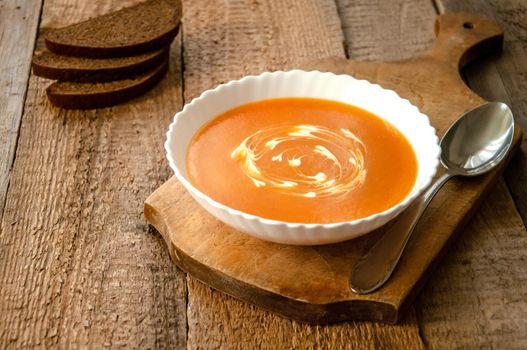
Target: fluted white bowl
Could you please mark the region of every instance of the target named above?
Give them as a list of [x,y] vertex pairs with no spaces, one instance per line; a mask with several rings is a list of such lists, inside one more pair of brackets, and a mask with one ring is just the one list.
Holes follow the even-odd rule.
[[[291,70],[287,71],[267,72],[257,76],[249,76],[220,85],[213,89],[204,92],[185,106],[182,111],[176,113],[167,133],[165,147],[169,164],[177,178],[200,205],[219,220],[236,229],[258,238],[279,243],[299,245],[315,245],[333,243],[354,238],[378,228],[392,219],[408,206],[429,184],[436,171],[440,150],[435,130],[430,124],[429,119],[407,100],[402,98],[394,91],[388,90],[364,80],[358,80],[350,76],[316,71]],[[417,179],[411,192],[398,204],[382,212],[356,220],[327,224],[291,223],[263,218],[231,208],[212,199],[192,185],[188,178],[186,166],[187,150],[193,136],[203,125],[223,112],[243,104],[260,100],[280,97],[308,97],[326,99],[350,104],[369,111],[391,123],[408,139],[416,155],[418,164]]]

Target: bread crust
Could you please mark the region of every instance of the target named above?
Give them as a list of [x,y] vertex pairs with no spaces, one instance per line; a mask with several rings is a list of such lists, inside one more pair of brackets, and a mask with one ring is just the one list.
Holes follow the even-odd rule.
[[168,57],[169,47],[166,47],[161,50],[146,54],[122,58],[96,59],[78,58],[59,55],[49,52],[44,52],[34,57],[32,64],[33,74],[42,77],[59,81],[98,82],[102,82],[123,79],[149,70],[160,64],[164,60]]
[[[50,85],[46,91],[49,99],[53,105],[67,109],[90,109],[101,108],[115,105],[127,101],[144,93],[152,88],[164,77],[168,70],[168,59],[165,59],[158,67],[142,75],[135,77],[136,82],[130,83],[130,79],[101,83],[87,83],[57,82]],[[79,87],[78,91],[74,91],[76,87]],[[119,87],[120,82],[123,86]]]

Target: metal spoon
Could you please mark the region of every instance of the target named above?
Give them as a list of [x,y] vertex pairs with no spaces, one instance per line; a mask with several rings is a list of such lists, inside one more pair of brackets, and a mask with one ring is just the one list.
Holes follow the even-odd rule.
[[512,113],[508,105],[498,102],[484,104],[462,115],[447,131],[440,142],[442,152],[440,160],[446,170],[445,174],[438,178],[423,195],[417,198],[414,203],[398,216],[397,221],[386,231],[382,237],[366,254],[361,257],[355,266],[350,279],[350,286],[353,291],[360,294],[370,293],[378,289],[388,280],[396,266],[409,239],[415,227],[426,208],[440,188],[452,177],[457,175],[466,176],[474,176],[483,174],[494,168],[504,157],[509,149],[512,142],[514,131],[514,122]]

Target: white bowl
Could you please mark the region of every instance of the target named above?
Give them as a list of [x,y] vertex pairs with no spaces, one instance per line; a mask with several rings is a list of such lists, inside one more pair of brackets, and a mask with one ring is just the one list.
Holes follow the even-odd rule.
[[[239,80],[229,82],[204,92],[175,115],[167,133],[165,147],[169,164],[178,179],[199,204],[215,217],[231,227],[263,240],[296,245],[313,245],[333,243],[354,238],[378,228],[392,219],[408,206],[429,184],[436,171],[440,150],[435,130],[430,124],[429,119],[407,100],[402,98],[396,93],[364,80],[359,80],[347,75],[338,75],[316,71],[307,72],[299,70],[280,71],[245,77]],[[212,199],[192,185],[187,177],[186,162],[187,149],[194,134],[206,123],[223,112],[243,104],[259,100],[279,97],[311,97],[337,101],[357,106],[369,111],[391,123],[408,139],[416,154],[418,165],[417,179],[411,192],[398,204],[380,213],[356,220],[327,224],[292,223],[267,219],[233,209]]]

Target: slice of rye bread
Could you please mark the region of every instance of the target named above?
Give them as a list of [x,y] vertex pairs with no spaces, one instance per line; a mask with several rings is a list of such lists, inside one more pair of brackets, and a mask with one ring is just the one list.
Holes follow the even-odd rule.
[[91,109],[112,106],[129,100],[144,93],[157,84],[166,73],[168,69],[168,58],[156,68],[140,75],[128,79],[99,83],[58,82],[56,82],[50,85],[47,89],[47,95],[53,105],[67,109]]
[[60,55],[97,58],[119,57],[136,55],[146,52],[160,49],[168,45],[175,37],[177,33],[182,14],[181,0],[148,0],[148,1],[62,28],[52,30],[45,35],[45,44],[50,51]]
[[48,51],[40,52],[34,55],[32,62],[33,73],[38,76],[50,79],[61,81],[92,82],[102,82],[123,79],[145,72],[155,67],[168,57],[169,48],[167,47],[161,50],[134,56],[113,58],[95,59],[58,55]]

